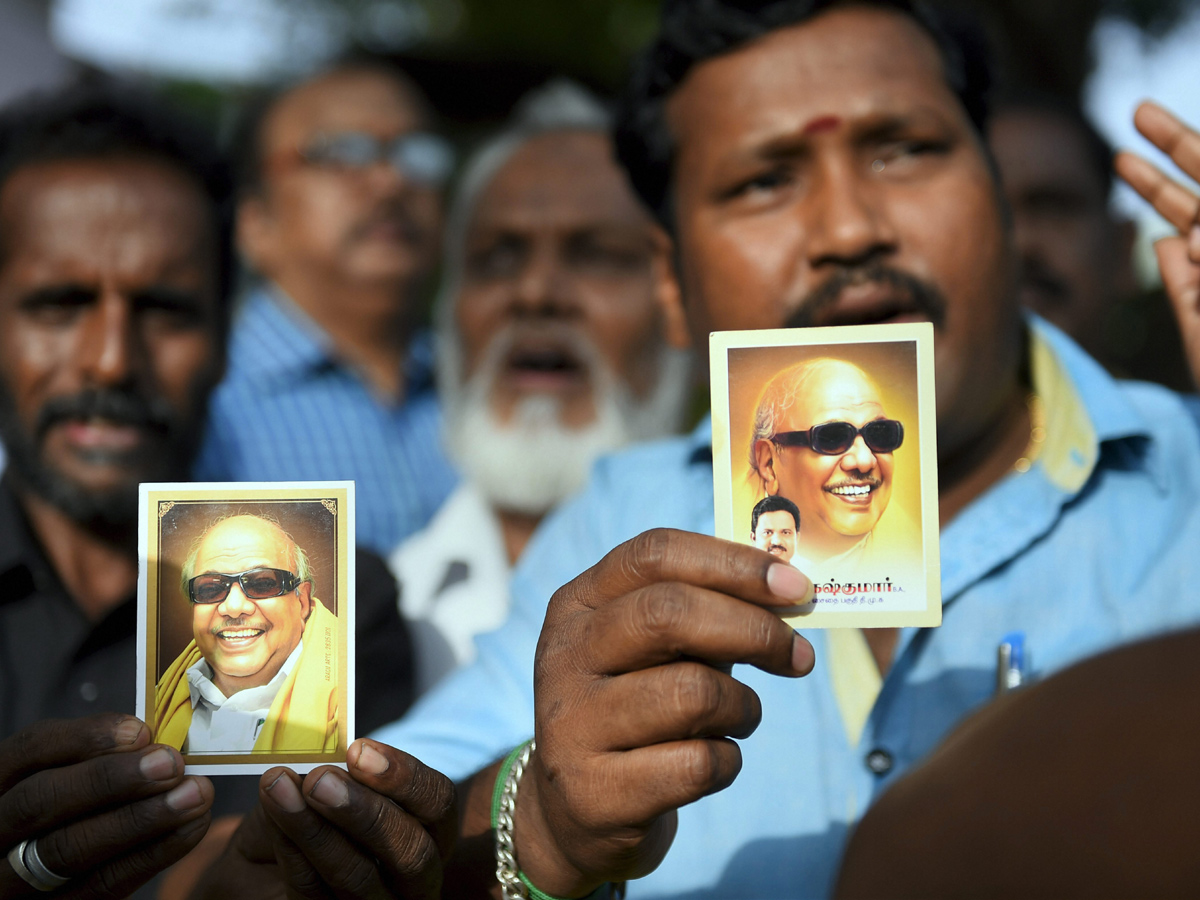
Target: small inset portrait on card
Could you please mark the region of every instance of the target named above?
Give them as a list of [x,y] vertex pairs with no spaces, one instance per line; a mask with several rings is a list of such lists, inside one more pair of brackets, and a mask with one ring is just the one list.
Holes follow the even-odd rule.
[[146,484],[141,486],[140,532],[138,714],[152,728],[153,740],[182,750],[188,770],[218,774],[253,774],[283,763],[300,772],[321,764],[344,764],[347,746],[353,738],[353,574],[353,483],[344,482],[284,484]]
[[941,616],[938,534],[935,413],[931,325],[911,324],[714,333],[710,342],[716,535],[754,545],[799,568],[815,583],[814,599],[790,619],[795,627],[885,627],[939,625]]

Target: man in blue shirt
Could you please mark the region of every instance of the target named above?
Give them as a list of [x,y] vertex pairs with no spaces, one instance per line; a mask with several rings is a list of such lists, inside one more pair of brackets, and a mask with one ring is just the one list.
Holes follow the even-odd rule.
[[[628,888],[634,897],[807,897],[828,894],[848,830],[880,790],[934,747],[952,725],[993,695],[997,643],[1010,631],[1023,630],[1039,674],[1116,643],[1197,620],[1200,448],[1194,416],[1178,397],[1153,387],[1118,384],[1060,333],[1018,313],[1010,230],[982,138],[981,83],[940,29],[902,2],[865,5],[803,2],[694,4],[665,3],[663,32],[641,62],[618,134],[621,156],[641,194],[675,238],[682,300],[672,312],[679,339],[703,344],[708,331],[927,319],[936,326],[944,623],[939,629],[793,633],[770,611],[803,599],[809,586],[760,550],[714,541],[708,423],[688,439],[623,453],[598,467],[588,491],[542,526],[513,581],[513,613],[506,627],[479,641],[479,660],[423,700],[409,720],[378,735],[459,779],[537,731],[537,745],[520,785],[515,815],[516,863],[535,886],[557,896],[580,897],[605,881],[649,875]],[[488,835],[495,765],[468,786],[463,840]]]
[[350,64],[334,68],[287,91],[247,118],[239,152],[238,242],[241,253],[263,281],[250,292],[233,325],[227,376],[213,396],[207,435],[195,467],[198,480],[355,480],[357,484],[357,541],[382,554],[427,523],[457,480],[442,451],[432,373],[432,347],[427,335],[414,333],[415,307],[422,284],[437,262],[442,215],[439,189],[450,169],[449,147],[429,130],[429,114],[414,86],[397,72],[374,65]]

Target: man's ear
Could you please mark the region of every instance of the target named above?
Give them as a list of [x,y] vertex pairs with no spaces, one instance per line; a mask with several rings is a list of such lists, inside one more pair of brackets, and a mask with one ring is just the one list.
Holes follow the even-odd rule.
[[763,481],[765,491],[769,495],[776,495],[779,491],[778,478],[774,467],[775,451],[773,443],[766,439],[760,439],[755,441],[753,448],[753,455],[756,472]]
[[243,198],[238,202],[236,214],[236,240],[238,251],[251,267],[261,274],[269,274],[273,267],[272,262],[275,256],[276,237],[273,220],[263,197],[256,193]]
[[665,336],[669,344],[678,349],[690,349],[692,344],[674,260],[674,243],[663,229],[656,225],[652,230],[653,276],[655,280],[655,297],[663,319]]
[[302,609],[302,618],[306,623],[312,610],[312,605],[314,601],[312,597],[312,582],[306,581],[299,584],[296,589],[296,593],[301,603]]

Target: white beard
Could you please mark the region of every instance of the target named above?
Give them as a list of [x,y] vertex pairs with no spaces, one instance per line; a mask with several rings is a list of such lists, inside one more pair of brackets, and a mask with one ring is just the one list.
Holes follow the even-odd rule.
[[455,347],[453,365],[442,366],[447,450],[466,476],[497,509],[540,516],[583,487],[596,459],[631,442],[669,435],[679,428],[690,383],[690,355],[664,346],[660,357],[656,383],[646,400],[636,400],[627,386],[617,380],[592,344],[581,337],[576,348],[579,358],[585,360],[593,388],[594,420],[575,429],[562,425],[562,402],[554,396],[530,396],[519,401],[509,422],[501,422],[490,407],[491,388],[511,342],[511,332],[505,330],[493,342],[482,365],[466,384],[446,375],[462,373],[460,349]]

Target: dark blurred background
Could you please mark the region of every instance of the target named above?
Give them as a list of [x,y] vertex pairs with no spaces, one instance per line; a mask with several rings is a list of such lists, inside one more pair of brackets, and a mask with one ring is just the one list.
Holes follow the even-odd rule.
[[[226,132],[250,96],[262,86],[297,78],[340,56],[363,50],[398,60],[428,93],[450,137],[464,147],[500,121],[522,94],[556,74],[566,74],[605,94],[619,86],[630,55],[646,41],[656,25],[657,0],[312,0],[4,0],[0,5],[0,104],[31,89],[52,86],[81,72],[103,72],[151,82]],[[1133,146],[1157,159],[1129,124],[1133,106],[1150,94],[1192,121],[1200,121],[1200,61],[1192,48],[1200,47],[1200,0],[944,0],[941,5],[978,17],[1005,91],[1036,90],[1080,103],[1112,144]],[[1164,357],[1155,335],[1173,327],[1168,308],[1155,296],[1157,272],[1150,244],[1167,229],[1128,189],[1118,188],[1113,200],[1121,215],[1138,222],[1135,264],[1145,292],[1116,316],[1108,362],[1116,369],[1187,387],[1186,372],[1152,371]]]

